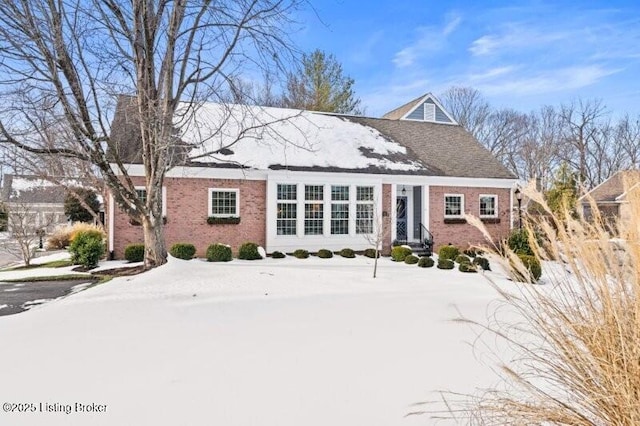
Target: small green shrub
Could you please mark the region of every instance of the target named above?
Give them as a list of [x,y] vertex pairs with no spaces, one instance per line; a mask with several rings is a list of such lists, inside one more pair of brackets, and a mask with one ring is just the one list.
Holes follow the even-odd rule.
[[309,257],[309,253],[307,250],[303,249],[298,249],[293,252],[293,256],[299,259],[305,259]]
[[206,253],[206,258],[208,262],[227,262],[232,260],[232,252],[231,248],[227,245],[216,243],[218,244],[213,244],[208,247]]
[[462,262],[464,263],[460,263],[458,268],[460,272],[471,273],[475,273],[477,272],[477,268],[474,264],[467,262]]
[[525,228],[520,230],[513,230],[509,236],[507,243],[510,249],[517,254],[530,255],[530,256],[534,255],[534,254],[529,242],[529,233]]
[[325,249],[322,249],[317,252],[317,257],[325,259],[334,257],[333,256],[333,252],[329,250]]
[[448,270],[450,269],[454,269],[455,265],[454,261],[450,259],[438,259],[437,268],[440,269],[444,269]]
[[404,261],[406,257],[412,254],[412,250],[410,248],[402,246],[396,246],[392,248],[391,253],[391,257],[393,261],[402,262]]
[[272,258],[277,259],[281,259],[286,257],[287,256],[283,253],[279,251],[274,251],[271,255]]
[[465,255],[461,254],[455,258],[455,262],[459,264],[466,263],[470,263],[471,261],[471,259]]
[[405,263],[408,264],[416,264],[419,262],[419,258],[416,256],[412,254],[406,256],[404,260]]
[[355,258],[355,251],[349,248],[345,248],[340,251],[340,256],[347,258]]
[[518,256],[524,265],[529,271],[530,275],[528,279],[514,269],[514,278],[518,281],[523,282],[527,282],[529,281],[534,282],[538,281],[542,274],[542,271],[540,261],[534,256],[522,254],[518,254]]
[[71,255],[72,263],[81,265],[88,269],[96,267],[100,259],[105,253],[106,249],[102,235],[89,232],[81,232],[76,235],[69,248]]
[[458,248],[454,246],[450,245],[448,246],[444,246],[439,249],[438,256],[439,259],[447,260],[451,260],[453,261],[460,253]]
[[428,268],[433,267],[435,263],[433,259],[430,257],[421,257],[418,262],[418,266],[424,268]]
[[124,257],[126,261],[133,262],[142,262],[144,259],[145,248],[144,244],[130,244],[125,247],[124,253]]
[[480,251],[476,249],[472,248],[470,248],[463,250],[463,254],[471,258],[474,258],[480,254]]
[[367,248],[369,249],[365,249],[363,253],[364,256],[369,258],[373,258],[375,259],[377,251],[373,248]]
[[478,256],[474,258],[472,263],[480,267],[481,268],[486,271],[490,271],[490,264],[488,259],[480,256]]
[[240,246],[238,254],[238,259],[249,260],[258,260],[262,258],[258,250],[258,244],[250,242],[246,242]]
[[188,243],[176,243],[171,247],[170,252],[171,255],[177,258],[185,260],[191,260],[195,256],[196,250],[195,245]]

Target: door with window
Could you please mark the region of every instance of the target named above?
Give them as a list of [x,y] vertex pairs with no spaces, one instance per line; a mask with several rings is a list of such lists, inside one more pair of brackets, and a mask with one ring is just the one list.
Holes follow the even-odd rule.
[[398,241],[407,241],[408,237],[407,228],[407,196],[398,196],[396,203],[396,237]]

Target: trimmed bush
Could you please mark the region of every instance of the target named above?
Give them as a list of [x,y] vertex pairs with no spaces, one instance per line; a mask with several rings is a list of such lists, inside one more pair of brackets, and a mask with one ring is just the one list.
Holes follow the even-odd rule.
[[468,262],[464,262],[459,265],[458,269],[460,272],[469,273],[476,273],[477,271],[477,266],[473,264]]
[[125,247],[124,253],[124,257],[127,261],[132,262],[141,262],[144,260],[144,256],[145,248],[144,244],[130,244]]
[[305,259],[309,257],[309,253],[307,250],[303,249],[298,249],[293,252],[293,256],[299,259]]
[[86,232],[88,233],[80,232],[75,237],[69,248],[71,255],[71,261],[75,264],[81,265],[88,269],[96,267],[100,259],[105,254],[106,248],[102,236],[94,233]]
[[530,275],[529,279],[523,276],[518,272],[514,270],[514,278],[518,281],[523,282],[527,282],[529,281],[534,282],[538,281],[542,274],[541,265],[539,261],[535,256],[520,254],[518,256],[524,265],[529,271]]
[[227,245],[218,243],[210,245],[207,249],[206,256],[207,262],[227,262],[232,260],[232,252],[231,248]]
[[455,258],[455,262],[459,264],[466,263],[471,263],[471,259],[465,255],[461,254]]
[[531,257],[534,253],[529,243],[529,233],[525,228],[520,230],[513,230],[509,236],[507,243],[510,249],[517,254],[530,255]]
[[454,269],[455,265],[454,261],[449,259],[438,259],[437,268],[439,269],[443,269],[447,270]]
[[416,256],[412,254],[406,256],[404,260],[405,263],[408,264],[416,264],[419,262],[419,258]]
[[345,248],[340,251],[340,256],[347,258],[355,258],[355,251],[349,248]]
[[418,262],[418,266],[424,268],[428,268],[433,267],[435,263],[433,259],[430,257],[421,257]]
[[460,253],[458,248],[452,245],[447,245],[449,246],[444,246],[439,249],[438,254],[438,258],[440,259],[447,260],[451,260],[453,261]]
[[406,257],[412,254],[412,250],[410,248],[402,246],[396,246],[392,248],[391,253],[391,257],[393,261],[402,262],[404,261]]
[[369,249],[365,249],[363,253],[364,256],[370,258],[374,258],[375,260],[376,254],[376,249],[372,248],[367,248]]
[[481,253],[479,250],[473,248],[469,248],[462,251],[463,254],[471,258],[475,258],[477,256]]
[[479,256],[478,256],[474,258],[472,263],[478,266],[484,270],[486,271],[490,271],[490,265],[489,260],[483,257]]
[[185,260],[191,260],[195,256],[196,250],[195,245],[188,243],[176,243],[171,247],[170,252],[171,255],[177,258]]
[[239,249],[238,256],[239,259],[248,260],[256,260],[263,259],[259,252],[257,244],[251,242],[247,242],[241,245]]
[[329,250],[325,249],[322,249],[317,252],[317,257],[325,259],[334,257],[333,256],[333,252]]
[[286,257],[287,256],[283,253],[279,251],[274,251],[271,255],[272,258],[277,259],[281,259]]

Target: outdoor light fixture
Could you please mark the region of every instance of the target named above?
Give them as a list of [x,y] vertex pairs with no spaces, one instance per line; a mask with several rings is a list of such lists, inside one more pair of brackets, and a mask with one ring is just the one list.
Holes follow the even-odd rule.
[[515,195],[518,203],[518,207],[519,225],[519,229],[522,230],[522,211],[521,207],[522,199],[522,193],[518,187],[514,192]]
[[401,192],[403,196],[406,195],[406,189],[403,185]]

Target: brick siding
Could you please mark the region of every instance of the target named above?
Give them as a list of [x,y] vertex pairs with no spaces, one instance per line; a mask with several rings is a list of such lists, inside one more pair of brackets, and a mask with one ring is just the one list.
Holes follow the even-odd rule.
[[466,249],[469,245],[485,245],[489,243],[478,229],[468,223],[448,224],[444,222],[444,194],[464,194],[464,213],[479,217],[479,194],[498,195],[498,215],[499,223],[484,223],[495,242],[507,236],[510,231],[510,190],[501,188],[479,188],[431,186],[429,191],[430,221],[430,230],[434,236],[435,250],[444,245],[452,244]]
[[[197,249],[197,256],[204,257],[208,246],[214,243],[222,243],[230,245],[235,255],[240,245],[246,242],[253,242],[265,246],[266,181],[181,178],[165,178],[166,198],[166,214],[165,237],[168,250],[175,242],[193,243]],[[208,198],[208,188],[226,188],[239,190],[240,223],[236,225],[232,224],[222,224],[210,225],[206,223],[209,211]],[[143,242],[142,226],[131,225],[126,214],[116,207],[114,241],[114,258],[122,258],[126,245]],[[133,182],[137,185],[144,185],[144,179],[133,177]]]

